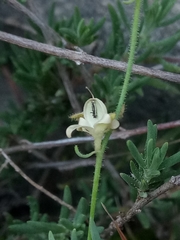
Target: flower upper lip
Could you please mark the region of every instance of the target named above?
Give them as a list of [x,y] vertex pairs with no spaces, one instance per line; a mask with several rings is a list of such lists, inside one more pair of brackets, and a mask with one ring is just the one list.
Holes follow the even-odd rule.
[[[70,138],[73,131],[76,130],[86,132],[93,136],[94,139],[98,138],[102,138],[107,131],[111,129],[115,129],[119,126],[119,122],[115,119],[115,113],[114,115],[110,114],[107,113],[107,109],[103,102],[97,98],[93,97],[86,101],[84,105],[83,112],[79,118],[78,124],[75,124],[68,127],[66,131],[66,135]],[[73,118],[73,116],[70,117]]]

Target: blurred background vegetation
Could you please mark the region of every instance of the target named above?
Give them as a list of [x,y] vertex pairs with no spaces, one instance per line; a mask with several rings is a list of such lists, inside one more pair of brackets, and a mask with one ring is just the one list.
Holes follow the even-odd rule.
[[[25,140],[32,142],[39,142],[66,138],[65,130],[72,123],[68,117],[74,112],[81,111],[84,103],[89,97],[89,93],[85,89],[86,85],[90,88],[94,95],[105,103],[109,112],[113,112],[116,106],[123,82],[124,73],[110,69],[106,69],[95,66],[80,64],[43,53],[21,48],[4,42],[0,42],[0,77],[8,87],[12,98],[8,105],[0,113],[0,148],[5,148],[20,144]],[[41,194],[22,178],[10,167],[4,169],[0,174],[0,239],[47,239],[48,227],[50,223],[55,235],[55,239],[69,239],[73,228],[77,229],[79,239],[84,239],[87,233],[88,205],[90,199],[93,171],[93,166],[82,167],[79,159],[74,152],[73,146],[64,146],[40,151],[18,152],[11,155],[12,159],[33,180],[56,195],[65,199],[74,206],[87,206],[80,210],[78,216],[73,216],[47,197]],[[110,24],[109,34],[103,35],[103,45],[99,45],[99,41],[102,41],[102,33],[107,32],[103,29],[106,22],[105,18],[97,20],[83,18],[81,13],[77,7],[69,18],[55,17],[56,3],[52,4],[47,17],[49,27],[66,41],[66,47],[71,48],[75,45],[92,55],[98,55],[108,59],[127,61],[129,48],[129,40],[132,20],[128,8],[132,11],[133,5],[125,7],[122,1],[118,0],[115,5],[108,4]],[[180,56],[177,50],[180,42],[180,30],[168,31],[169,27],[180,22],[180,13],[174,15],[172,10],[177,0],[158,0],[152,1],[143,0],[142,15],[135,63],[141,65],[176,73],[180,73]],[[163,123],[180,119],[180,86],[176,83],[171,83],[154,78],[132,75],[123,118],[120,125],[126,129],[132,129],[146,125],[147,120],[151,119],[155,123]],[[106,152],[105,167],[102,172],[96,215],[96,224],[107,228],[110,220],[100,204],[101,201],[113,216],[128,210],[135,200],[133,190],[128,187],[119,176],[120,171],[129,174],[129,162],[132,158],[126,145],[126,141],[120,139],[109,142],[109,147]],[[146,238],[148,240],[165,239],[178,240],[180,232],[179,226],[180,222],[180,192],[177,188],[176,191],[162,196],[151,203],[130,222],[125,225],[124,232],[129,240],[138,240]],[[29,19],[29,29],[20,30],[7,26],[5,22],[1,22],[0,29],[9,32],[42,42],[51,42],[58,47],[65,47],[61,38],[56,39],[48,38],[48,28],[46,34],[33,20]],[[159,146],[167,140],[170,144],[168,154],[172,154],[179,150],[180,128],[159,131],[157,145]],[[146,136],[140,135],[132,138],[139,150],[142,150]],[[72,94],[76,97],[77,103],[73,108],[67,90],[70,86],[73,91]],[[85,143],[79,147],[85,152],[92,148],[91,143]],[[68,161],[79,163],[79,167],[68,167]],[[168,33],[162,36],[158,35],[159,31]],[[116,233],[111,239],[119,239]],[[26,1],[18,1],[26,6]],[[1,157],[0,164],[5,161]],[[57,226],[58,220],[62,228]],[[77,132],[74,136],[81,136]],[[36,221],[35,228],[32,221]],[[178,173],[178,164],[175,169]],[[39,227],[36,222],[42,223]],[[66,167],[61,167],[62,162]]]

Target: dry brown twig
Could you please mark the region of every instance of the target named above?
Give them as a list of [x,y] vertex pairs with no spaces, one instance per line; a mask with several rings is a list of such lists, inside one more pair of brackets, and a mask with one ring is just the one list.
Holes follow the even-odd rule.
[[28,182],[37,189],[52,199],[57,202],[61,205],[65,206],[66,207],[70,210],[74,212],[76,211],[73,206],[72,206],[68,204],[62,200],[45,189],[41,186],[36,183],[31,179],[16,165],[5,152],[1,149],[0,148],[0,152],[5,159],[6,166],[5,164],[6,167],[8,163],[10,165],[11,165],[16,172],[20,175]]
[[[162,194],[178,186],[180,186],[180,175],[177,176],[172,176],[170,180],[162,185],[161,186],[150,193],[149,192],[148,197],[144,198],[137,199],[136,201],[130,210],[122,217],[123,216],[118,216],[116,220],[116,222],[120,228],[134,216],[140,212],[141,212],[141,209],[153,200],[160,196]],[[112,235],[115,230],[113,221],[111,222],[108,228],[104,231],[104,236],[102,237],[106,238],[110,235]]]
[[[45,149],[62,146],[74,145],[84,143],[93,141],[93,138],[91,137],[76,137],[74,138],[68,139],[64,139],[53,141],[44,142],[34,143],[24,144],[4,149],[4,153],[5,151],[8,155],[9,154],[16,152],[25,151],[30,151],[34,149]],[[117,131],[112,134],[110,140],[122,139],[126,139],[130,137],[143,134],[147,132],[147,127],[139,127],[141,128],[136,128],[131,130],[127,130],[123,129],[122,131]],[[178,121],[174,121],[165,123],[157,124],[157,129],[159,130],[172,129],[170,128],[180,127],[180,120],[176,120]]]
[[[49,26],[40,19],[39,16],[31,11],[23,5],[18,2],[19,1],[13,0],[7,0],[7,4],[8,3],[13,7],[26,15],[40,28],[47,43],[51,44],[60,42],[61,41],[64,47],[68,47],[70,45],[72,49],[82,52],[84,51],[78,47],[71,44],[70,44]],[[78,112],[80,108],[76,95],[74,92],[71,81],[69,79],[67,74],[62,66],[58,63],[57,62],[57,66],[59,74],[61,78],[67,94],[71,105],[73,110],[76,112]],[[37,11],[36,7],[32,1],[28,1],[28,3],[32,9],[36,12],[38,12]]]
[[60,40],[62,41],[63,45],[65,45],[66,47],[67,42],[62,38],[50,27],[39,19],[36,15],[23,5],[17,1],[15,0],[6,0],[7,3],[14,8],[19,11],[28,16],[41,30],[48,44],[49,43],[53,43],[54,41],[56,42]]
[[[79,52],[71,50],[59,48],[54,46],[42,43],[24,38],[20,37],[4,32],[0,31],[0,40],[4,41],[26,48],[46,53],[52,55],[71,60],[76,62],[85,63],[95,64],[95,65],[107,68],[109,68],[125,72],[126,71],[127,63],[119,61],[106,59],[104,58],[97,57],[87,54],[84,52]],[[180,74],[176,74],[168,72],[157,70],[136,65],[134,65],[133,68],[132,72],[135,74],[157,78],[168,81],[173,82],[180,83]]]
[[67,73],[65,68],[59,64],[57,64],[57,67],[59,75],[61,78],[69,100],[71,105],[74,112],[80,112],[81,110],[81,108],[79,103],[74,92],[74,88],[73,90],[72,84],[68,76],[68,73]]

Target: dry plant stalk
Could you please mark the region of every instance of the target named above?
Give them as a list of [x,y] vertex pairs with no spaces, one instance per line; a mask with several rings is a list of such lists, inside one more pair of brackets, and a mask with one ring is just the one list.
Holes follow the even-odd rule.
[[[34,187],[45,194],[46,195],[52,199],[57,202],[61,205],[62,205],[66,207],[70,210],[74,212],[76,211],[73,206],[70,205],[65,202],[45,189],[41,186],[36,183],[31,179],[16,165],[5,152],[1,149],[0,148],[0,152],[5,159],[5,162],[3,166],[4,167],[8,166],[7,165],[7,164],[11,165],[16,172],[20,175],[28,182]],[[2,165],[1,167],[1,172],[2,170]]]

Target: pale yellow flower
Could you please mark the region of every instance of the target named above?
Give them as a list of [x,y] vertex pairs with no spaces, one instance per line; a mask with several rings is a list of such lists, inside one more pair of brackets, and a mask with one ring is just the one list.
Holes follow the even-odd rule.
[[97,98],[93,97],[86,101],[84,105],[83,112],[79,114],[75,114],[71,116],[72,120],[73,118],[77,120],[78,120],[78,124],[72,125],[67,128],[66,133],[67,137],[70,138],[72,133],[74,130],[81,131],[88,133],[96,140],[97,139],[102,139],[104,135],[107,131],[115,129],[119,127],[119,123],[115,118],[115,114],[113,113],[107,114],[107,109],[103,102]]

